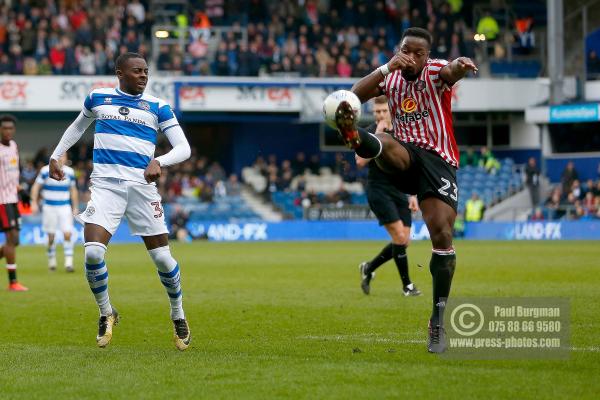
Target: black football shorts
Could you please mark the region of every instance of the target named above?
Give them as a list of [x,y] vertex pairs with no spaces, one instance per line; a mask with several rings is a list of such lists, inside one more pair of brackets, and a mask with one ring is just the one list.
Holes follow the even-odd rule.
[[456,212],[458,205],[458,189],[456,181],[456,168],[445,161],[435,152],[431,150],[427,150],[410,143],[398,142],[407,149],[411,159],[411,164],[408,170],[391,174],[391,178],[398,189],[402,192],[410,194],[416,194],[419,202],[429,197],[435,197],[440,199],[450,205]]
[[374,183],[368,182],[366,192],[369,205],[371,209],[377,218],[380,226],[399,221],[402,221],[403,225],[407,227],[411,227],[412,219],[411,212],[408,207],[408,200],[407,195],[399,191],[396,187],[391,184],[379,181]]
[[7,231],[11,229],[20,229],[20,214],[16,203],[11,203],[7,204],[0,204],[0,231]]

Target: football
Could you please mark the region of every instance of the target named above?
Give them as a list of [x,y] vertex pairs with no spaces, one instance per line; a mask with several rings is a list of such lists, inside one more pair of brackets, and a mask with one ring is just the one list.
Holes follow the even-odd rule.
[[323,114],[325,121],[331,128],[336,129],[335,118],[335,114],[339,104],[343,101],[349,102],[356,116],[357,122],[360,118],[361,114],[361,103],[358,97],[353,92],[346,90],[338,90],[328,95],[323,104]]

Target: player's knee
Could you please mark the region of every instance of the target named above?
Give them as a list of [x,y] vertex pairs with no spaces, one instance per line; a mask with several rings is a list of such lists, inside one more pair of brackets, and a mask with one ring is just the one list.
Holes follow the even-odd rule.
[[20,242],[19,237],[19,233],[17,230],[16,233],[13,229],[9,234],[6,235],[6,245],[4,246],[10,246],[15,247],[19,246]]
[[84,244],[85,248],[85,260],[86,264],[95,265],[102,263],[104,259],[105,254],[106,250],[106,246],[104,244],[97,242],[88,242]]
[[172,257],[169,246],[164,246],[152,250],[148,250],[148,252],[156,266],[159,271],[164,272],[173,270],[177,264],[176,260]]
[[396,222],[385,226],[391,237],[393,244],[407,246],[409,241],[409,234],[410,230],[405,227],[401,222]]
[[438,230],[431,233],[431,237],[432,243],[434,248],[439,249],[446,249],[452,247],[452,240],[453,236],[452,234],[452,230],[448,228],[445,228]]
[[408,245],[409,238],[402,228],[398,229],[393,230],[392,238],[392,242],[397,245],[401,245],[406,246]]

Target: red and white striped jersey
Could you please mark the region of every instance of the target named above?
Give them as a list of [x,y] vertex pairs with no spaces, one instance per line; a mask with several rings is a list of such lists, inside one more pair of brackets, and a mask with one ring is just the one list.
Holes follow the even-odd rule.
[[455,167],[459,166],[459,153],[454,136],[451,109],[452,87],[441,79],[439,72],[443,66],[447,65],[449,61],[438,59],[428,59],[419,77],[413,81],[408,81],[403,78],[400,70],[394,71],[386,76],[381,87],[388,100],[394,128],[394,134],[397,139],[404,142],[410,142],[420,147],[437,152],[444,160]]
[[17,189],[19,182],[19,178],[20,174],[19,169],[19,157],[17,143],[13,140],[11,140],[8,146],[0,142],[0,204],[18,203],[18,198]]

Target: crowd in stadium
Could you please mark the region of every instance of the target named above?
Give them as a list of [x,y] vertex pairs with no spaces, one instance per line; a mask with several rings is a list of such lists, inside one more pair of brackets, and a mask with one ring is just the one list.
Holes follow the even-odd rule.
[[562,174],[560,183],[555,186],[550,194],[541,205],[534,210],[531,218],[532,220],[559,219],[563,218],[575,220],[581,220],[597,218],[600,219],[600,164],[598,171],[598,179],[596,181],[589,179],[582,183],[579,178],[579,173],[575,168],[573,163],[569,162]]
[[110,74],[114,69],[114,61],[117,55],[129,51],[133,51],[145,55],[149,55],[148,46],[152,21],[146,18],[146,6],[139,0],[127,2],[118,0],[102,1],[24,1],[0,2],[0,74],[48,75],[52,74],[67,75],[93,75]]
[[340,176],[343,182],[366,182],[366,170],[357,169],[355,162],[349,162],[343,153],[336,153],[332,161],[322,160],[319,154],[314,154],[307,158],[303,152],[298,152],[293,160],[283,160],[279,164],[276,155],[269,155],[266,160],[259,155],[252,167],[267,179],[267,183],[264,193],[266,199],[270,199],[274,192],[294,192],[298,194],[294,204],[305,208],[313,205],[333,204],[340,206],[351,204],[352,200],[350,193],[341,185],[331,192],[326,194],[316,192],[307,188],[306,174],[320,175],[323,169],[327,169],[331,173]]
[[[193,1],[186,11],[166,23],[193,29],[186,48],[163,45],[156,56],[157,68],[187,75],[222,75],[255,76],[260,73],[273,74],[283,73],[301,76],[363,76],[390,58],[403,30],[412,25],[427,27],[433,34],[432,56],[452,59],[459,55],[473,56],[471,10],[463,9],[459,1],[444,2],[433,10],[430,2],[361,2],[338,0],[327,2],[285,0],[281,2],[253,1],[245,6],[233,0],[208,1],[203,8]],[[0,74],[22,74],[29,75],[68,74],[99,75],[112,73],[116,55],[131,51],[150,56],[153,16],[148,11],[148,1],[99,0],[79,1],[24,1],[0,2]],[[231,26],[214,52],[210,51],[204,31],[212,26]],[[247,29],[247,42],[241,41],[241,29]]]

